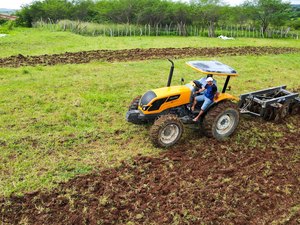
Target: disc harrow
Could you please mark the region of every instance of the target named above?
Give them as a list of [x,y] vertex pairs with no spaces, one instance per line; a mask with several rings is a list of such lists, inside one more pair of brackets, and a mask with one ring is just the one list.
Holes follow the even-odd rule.
[[273,121],[278,122],[282,120],[291,114],[293,115],[300,112],[300,101],[299,94],[291,92],[286,90],[286,86],[280,86],[278,87],[274,87],[257,91],[244,94],[240,95],[240,100],[238,105],[241,113],[244,114],[250,114],[261,117],[267,121]]

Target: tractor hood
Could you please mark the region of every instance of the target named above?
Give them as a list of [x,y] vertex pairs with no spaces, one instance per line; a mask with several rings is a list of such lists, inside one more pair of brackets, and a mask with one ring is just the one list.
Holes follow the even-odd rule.
[[191,90],[188,86],[183,85],[181,86],[177,86],[165,87],[151,90],[145,93],[142,97],[139,103],[139,109],[143,111],[144,113],[151,114],[158,113],[169,108],[173,108],[182,105],[187,104],[190,102]]
[[190,89],[186,86],[184,85],[180,85],[182,86],[176,86],[166,87],[155,89],[153,89],[153,93],[154,91],[156,95],[162,97],[168,97],[174,95],[176,95],[188,92],[189,93],[190,93]]

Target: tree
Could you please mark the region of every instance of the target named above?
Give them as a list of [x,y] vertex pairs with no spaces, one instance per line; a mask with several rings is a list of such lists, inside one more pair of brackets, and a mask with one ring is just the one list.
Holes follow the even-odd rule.
[[155,26],[162,23],[165,23],[169,15],[168,8],[169,10],[169,3],[165,1],[157,0],[142,0],[144,1],[140,1],[140,6],[137,13],[137,21],[135,21],[139,24],[149,24],[153,26]]
[[73,19],[83,21],[93,21],[93,19],[96,15],[98,13],[94,10],[95,6],[95,3],[91,0],[75,0],[77,1],[73,1],[72,10],[70,11],[70,15],[71,19]]
[[175,23],[192,24],[192,7],[185,3],[178,2],[170,4],[169,8],[170,19]]
[[70,17],[70,14],[73,8],[73,4],[70,2],[66,0],[46,0],[42,2],[42,10],[44,13],[45,14],[41,16],[41,18],[46,19],[50,19],[56,21],[60,19],[66,19]]
[[246,2],[243,6],[249,8],[251,12],[251,16],[254,21],[258,21],[260,26],[261,26],[263,32],[266,32],[267,28],[271,25],[278,26],[282,26],[288,19],[291,8],[290,3],[286,3],[281,0],[255,0],[252,2]]
[[29,5],[25,6],[18,12],[17,13],[18,18],[17,23],[19,25],[31,27],[32,23],[37,21],[40,20],[47,20],[49,19],[53,21],[58,21],[56,20],[70,18],[70,12],[71,12],[73,8],[73,4],[70,2],[66,0],[47,0],[43,1],[36,1]]
[[289,3],[284,3],[285,0],[256,0],[247,2],[241,6],[233,7],[226,5],[220,0],[191,0],[187,3],[169,0],[35,0],[31,4],[23,6],[21,10],[17,13],[18,19],[16,24],[24,26],[30,26],[38,20],[51,21],[66,19],[104,23],[149,24],[153,26],[175,24],[177,24],[180,30],[184,30],[183,35],[187,34],[185,25],[191,25],[191,24],[209,28],[208,36],[215,37],[215,30],[218,25],[226,26],[234,24],[247,25],[252,21],[255,25],[259,25],[265,32],[270,25],[275,26],[282,26],[290,20],[290,25],[294,27],[299,27],[298,17],[299,11],[297,7],[292,13]]
[[210,37],[214,37],[215,35],[215,29],[220,19],[225,16],[222,12],[223,2],[219,0],[200,0],[198,1],[194,1],[191,3],[195,10],[194,11],[194,22],[203,26],[207,26],[208,28],[208,36]]
[[94,8],[92,9],[95,13],[93,20],[95,22],[101,23],[112,22],[113,20],[113,12],[116,7],[117,3],[116,1],[108,0],[102,0],[96,2]]
[[251,22],[251,11],[249,11],[249,8],[241,6],[237,6],[231,7],[227,6],[222,9],[224,15],[225,15],[223,19],[225,24],[223,25],[227,25],[238,24],[241,26],[249,25],[249,22]]
[[129,23],[131,24],[136,23],[136,17],[137,13],[139,10],[140,1],[138,0],[117,0],[115,1],[111,1],[114,5],[114,6],[109,13],[109,15],[112,20],[112,22],[119,23]]

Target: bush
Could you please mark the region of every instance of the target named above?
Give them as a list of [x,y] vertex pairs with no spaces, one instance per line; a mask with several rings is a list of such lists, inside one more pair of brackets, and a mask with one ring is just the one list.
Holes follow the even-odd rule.
[[2,25],[0,22],[0,33],[9,33],[9,31],[13,30],[16,25],[15,21],[6,20],[4,24],[3,22]]
[[298,20],[291,21],[291,27],[292,27],[296,30],[300,30],[300,18],[296,19]]
[[0,25],[2,25],[6,23],[8,21],[5,19],[0,19]]

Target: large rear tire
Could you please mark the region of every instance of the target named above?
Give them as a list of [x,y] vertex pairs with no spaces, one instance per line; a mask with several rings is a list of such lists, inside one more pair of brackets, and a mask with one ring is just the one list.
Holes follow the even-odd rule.
[[165,115],[163,115],[156,120],[152,126],[150,130],[150,136],[151,140],[155,146],[160,147],[169,147],[177,143],[181,137],[183,132],[183,125],[179,118],[175,115],[169,114]]
[[206,136],[211,137],[213,137],[218,140],[222,140],[227,138],[228,137],[235,131],[237,127],[239,122],[240,116],[237,104],[234,103],[230,101],[223,101],[208,111],[203,120],[202,124],[202,128]]

